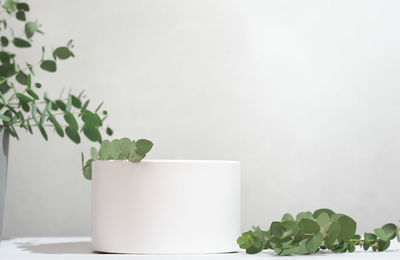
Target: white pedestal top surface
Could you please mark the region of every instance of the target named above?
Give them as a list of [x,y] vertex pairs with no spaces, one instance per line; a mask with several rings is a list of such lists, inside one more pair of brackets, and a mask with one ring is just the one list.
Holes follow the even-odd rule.
[[392,244],[388,250],[384,252],[379,252],[365,251],[359,248],[353,253],[334,254],[327,251],[318,253],[314,255],[304,256],[283,256],[279,257],[275,256],[271,249],[255,255],[248,255],[243,252],[224,254],[185,255],[150,255],[128,254],[101,254],[93,252],[90,239],[89,237],[60,237],[38,238],[23,238],[7,239],[0,242],[0,260],[17,259],[75,259],[79,260],[92,259],[108,259],[112,260],[125,259],[137,259],[156,260],[160,259],[173,260],[183,259],[196,260],[221,260],[230,259],[239,260],[243,259],[250,260],[257,260],[274,257],[277,259],[292,259],[301,260],[310,259],[315,260],[322,259],[326,260],[355,259],[363,259],[367,260],[374,259],[385,260],[387,259],[400,260],[400,245],[396,240],[392,240]]

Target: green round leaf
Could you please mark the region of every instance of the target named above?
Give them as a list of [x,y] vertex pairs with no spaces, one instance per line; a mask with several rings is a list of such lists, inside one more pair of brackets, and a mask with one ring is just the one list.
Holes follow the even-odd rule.
[[91,158],[94,160],[99,160],[99,154],[96,148],[95,147],[91,147],[90,150]]
[[349,244],[347,248],[348,252],[350,252],[351,253],[355,251],[355,249],[356,249],[354,244]]
[[31,47],[31,46],[30,42],[27,41],[23,39],[19,38],[14,38],[13,40],[13,44],[17,47],[22,48],[26,48]]
[[337,221],[341,226],[341,233],[339,237],[344,240],[348,240],[352,238],[356,231],[356,222],[351,218],[345,215],[342,215]]
[[325,239],[325,243],[327,246],[331,246],[339,236],[341,232],[341,226],[339,223],[335,222],[333,222],[329,227],[327,234],[327,236]]
[[120,147],[120,141],[118,139],[114,139],[111,143],[111,159],[116,160],[118,160],[120,156],[121,152]]
[[309,235],[314,234],[316,234],[320,232],[320,226],[315,221],[308,219],[301,219],[299,225],[301,229],[304,233]]
[[0,119],[4,121],[4,122],[8,122],[11,121],[11,118],[5,115],[0,113]]
[[126,138],[122,138],[121,140],[120,138],[120,145],[121,155],[120,159],[128,159],[128,157],[130,150],[131,146],[131,142],[130,139]]
[[334,214],[335,214],[335,212],[329,209],[325,208],[323,208],[316,210],[313,214],[313,216],[316,220],[320,214],[324,213],[328,214],[329,218],[330,217]]
[[398,231],[398,227],[395,224],[389,223],[387,224],[386,224],[381,228],[385,233],[389,240],[390,240],[396,237]]
[[16,14],[16,18],[21,21],[26,21],[26,19],[25,12],[23,11],[17,11]]
[[145,156],[151,149],[153,145],[154,144],[150,141],[145,139],[139,139],[136,143],[136,152],[138,155]]
[[282,238],[283,235],[286,230],[284,226],[279,222],[272,222],[270,228],[270,234],[278,238]]
[[302,212],[298,213],[296,217],[296,221],[300,221],[301,219],[305,219],[314,220],[312,213],[308,211],[309,212]]
[[69,48],[65,47],[58,47],[53,53],[54,56],[62,60],[69,59],[67,58],[72,57],[74,56],[72,52],[71,52]]
[[28,4],[26,3],[16,3],[16,7],[18,10],[25,11],[29,11],[30,9]]
[[24,73],[21,70],[16,76],[16,78],[17,82],[21,84],[22,85],[27,85],[28,83],[28,75]]
[[379,252],[384,251],[389,248],[390,244],[390,240],[387,240],[387,241],[379,239],[378,241],[377,248]]
[[1,44],[3,47],[7,47],[9,43],[9,41],[7,37],[3,36],[1,36],[0,40]]
[[69,126],[65,128],[65,132],[70,139],[75,143],[77,144],[80,143],[80,137],[78,132],[70,127],[71,126]]
[[111,128],[107,127],[106,129],[106,133],[110,136],[113,134],[113,130]]
[[237,242],[240,248],[245,249],[249,248],[251,245],[251,239],[247,236],[244,235],[240,236],[237,240]]
[[86,164],[83,168],[83,172],[84,176],[86,179],[91,180],[92,178],[92,166],[91,168],[93,160],[94,159],[89,159]]
[[100,155],[100,160],[108,160],[109,157],[111,153],[111,145],[110,141],[106,140],[104,140],[101,144],[99,153]]
[[77,97],[73,95],[71,95],[71,101],[73,106],[79,109],[80,109],[82,105],[81,100]]
[[32,22],[27,22],[25,25],[25,33],[27,37],[27,38],[31,38],[37,30],[38,28],[36,23]]
[[15,12],[17,9],[15,0],[6,0],[3,5],[2,7],[10,14]]
[[101,126],[101,121],[98,116],[94,113],[88,110],[86,110],[83,112],[82,119],[85,123],[85,124],[95,126]]
[[57,69],[56,63],[54,61],[50,60],[46,60],[42,61],[42,62],[40,66],[43,70],[50,72],[55,72]]
[[286,230],[282,236],[284,238],[288,236],[291,236],[297,234],[300,228],[299,227],[296,221],[292,220],[285,220],[287,221],[283,221],[282,224],[285,229]]
[[332,215],[331,215],[330,219],[331,217],[331,222],[337,222],[337,220],[341,217],[345,215],[343,214],[336,214],[336,213]]
[[319,214],[316,220],[317,223],[322,227],[326,229],[329,227],[330,223],[330,218],[328,214],[324,212],[323,212]]
[[293,216],[291,214],[287,213],[285,213],[282,218],[281,221],[284,222],[282,221],[294,220]]
[[370,246],[371,245],[367,242],[364,242],[363,247],[364,250],[368,250]]
[[86,137],[90,140],[94,142],[101,142],[102,140],[101,135],[98,129],[98,128],[95,127],[90,125],[84,125],[83,130]]
[[324,238],[322,234],[318,233],[309,240],[306,243],[306,248],[309,253],[313,253],[317,251],[319,248],[323,239]]
[[65,120],[68,124],[73,130],[78,131],[78,129],[79,127],[77,122],[74,116],[71,112],[65,112],[64,117]]
[[50,115],[49,117],[49,121],[53,124],[57,133],[60,137],[64,137],[64,132],[61,126],[53,115]]
[[380,228],[376,228],[375,230],[374,228],[374,231],[378,238],[382,240],[389,240],[389,239],[384,230]]

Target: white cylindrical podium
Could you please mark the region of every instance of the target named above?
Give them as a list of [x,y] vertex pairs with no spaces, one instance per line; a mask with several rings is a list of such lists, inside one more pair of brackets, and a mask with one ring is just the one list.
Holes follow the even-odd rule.
[[240,163],[233,161],[159,160],[145,160],[139,163],[133,163],[126,161],[93,161],[92,188],[92,240],[95,251],[115,253],[175,254],[217,253],[238,251],[236,240],[240,233]]

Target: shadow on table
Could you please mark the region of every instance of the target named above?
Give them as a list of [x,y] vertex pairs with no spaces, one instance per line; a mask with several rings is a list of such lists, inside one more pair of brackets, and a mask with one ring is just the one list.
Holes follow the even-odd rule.
[[25,251],[28,251],[32,253],[45,254],[89,254],[93,253],[93,250],[90,242],[66,242],[62,243],[53,243],[36,245],[29,243],[23,243],[17,244],[18,248],[20,248]]

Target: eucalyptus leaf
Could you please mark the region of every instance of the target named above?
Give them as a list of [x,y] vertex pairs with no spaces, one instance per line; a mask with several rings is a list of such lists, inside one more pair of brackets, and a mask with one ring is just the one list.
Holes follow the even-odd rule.
[[90,125],[84,125],[83,127],[83,131],[86,137],[90,140],[94,142],[101,142],[102,140],[101,135],[98,129],[98,128],[95,127]]
[[78,132],[70,127],[71,126],[69,126],[65,128],[65,132],[68,137],[75,143],[77,144],[80,143],[80,137]]
[[328,214],[329,218],[330,217],[334,214],[336,213],[330,209],[324,208],[323,208],[316,210],[313,214],[313,216],[316,220],[320,214],[324,213]]
[[17,11],[16,14],[16,18],[21,21],[26,21],[26,16],[24,11]]
[[283,234],[286,230],[284,226],[279,222],[272,222],[271,226],[270,227],[270,231],[272,236],[274,236],[278,238],[282,238]]
[[108,160],[111,153],[111,145],[110,141],[107,140],[103,140],[101,144],[99,153],[100,155],[100,160]]
[[43,70],[50,72],[55,72],[57,69],[56,63],[52,60],[46,60],[42,61],[42,62],[40,66]]
[[330,223],[330,216],[325,212],[321,212],[323,213],[319,214],[316,220],[317,223],[322,227],[327,229],[329,227]]
[[13,41],[14,46],[21,48],[26,48],[31,47],[31,43],[23,39],[19,38],[14,38]]
[[111,143],[111,159],[116,160],[118,160],[121,153],[120,146],[120,141],[118,139],[114,139]]
[[85,166],[83,168],[83,172],[84,176],[86,179],[91,180],[92,178],[92,165],[93,159],[89,159]]
[[282,218],[281,220],[283,221],[294,220],[293,216],[291,214],[287,213],[285,213]]
[[135,150],[137,154],[141,156],[145,156],[151,149],[153,145],[154,144],[150,141],[145,139],[138,139],[136,143],[136,150]]
[[48,136],[43,126],[42,125],[38,125],[38,127],[43,137],[46,141],[48,140]]
[[122,138],[121,137],[120,142],[121,157],[123,157],[120,159],[127,159],[130,152],[131,144],[131,142],[129,138]]
[[50,114],[49,119],[49,120],[54,126],[57,133],[60,137],[64,137],[64,132],[61,126],[54,116]]
[[27,22],[25,25],[25,33],[27,37],[27,38],[31,38],[37,30],[38,28],[36,23],[32,22]]
[[398,227],[395,224],[391,223],[387,223],[389,224],[386,224],[381,228],[384,232],[386,236],[390,240],[396,237],[398,231]]
[[341,226],[338,222],[334,222],[330,224],[327,234],[327,236],[325,239],[325,243],[327,246],[331,246],[339,236],[341,232]]
[[376,228],[375,230],[374,228],[374,231],[377,236],[380,240],[384,240],[385,241],[389,240],[389,238],[386,234],[384,230],[380,228]]
[[10,117],[0,113],[0,119],[6,122],[12,121],[11,120],[11,118]]
[[383,240],[379,239],[377,245],[378,252],[379,251],[385,251],[390,245],[390,240]]
[[301,212],[296,215],[296,221],[300,221],[301,219],[305,219],[314,220],[312,213],[308,211],[309,212]]
[[355,233],[356,229],[356,222],[351,218],[345,215],[342,215],[337,221],[341,226],[341,233],[339,237],[344,240],[348,240],[352,238]]
[[9,43],[9,41],[7,37],[3,36],[2,37],[1,35],[0,42],[3,47],[7,47]]
[[62,60],[68,59],[69,57],[73,57],[74,55],[70,50],[69,48],[65,47],[57,47],[53,53],[54,56]]
[[113,130],[109,127],[107,127],[106,132],[110,137],[113,133]]
[[65,112],[64,117],[65,120],[68,124],[74,131],[78,131],[78,129],[79,127],[77,122],[74,116],[71,112]]
[[324,238],[322,234],[318,233],[309,240],[306,243],[306,248],[309,253],[313,253],[317,251],[318,250],[321,243],[323,239]]
[[90,150],[91,158],[94,160],[99,160],[100,156],[99,158],[99,154],[96,148],[95,147],[91,147]]
[[317,222],[313,221],[314,220],[306,219],[305,218],[300,220],[299,225],[304,233],[311,234],[309,235],[314,235],[320,232],[320,227]]

